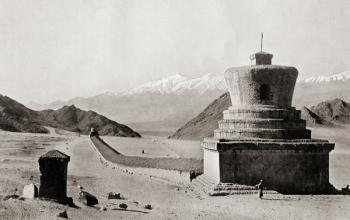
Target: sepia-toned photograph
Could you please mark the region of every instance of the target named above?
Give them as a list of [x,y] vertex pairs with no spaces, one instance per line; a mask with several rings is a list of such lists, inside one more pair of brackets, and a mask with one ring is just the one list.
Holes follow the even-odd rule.
[[126,219],[171,220],[350,220],[350,0],[77,0],[0,0],[0,220],[58,220],[62,219],[93,220]]

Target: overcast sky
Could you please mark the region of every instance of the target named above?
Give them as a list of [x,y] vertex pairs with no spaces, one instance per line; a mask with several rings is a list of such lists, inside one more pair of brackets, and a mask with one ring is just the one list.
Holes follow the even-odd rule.
[[190,77],[195,77],[209,73],[222,74],[228,67],[250,64],[249,55],[259,49],[260,31],[264,31],[264,50],[274,54],[273,64],[296,66],[299,70],[299,77],[303,78],[311,76],[332,74],[350,69],[350,0],[259,0],[255,1],[241,0],[237,1],[157,0],[138,1],[126,0],[119,1],[89,0],[0,0],[0,93],[25,103],[32,101],[44,103],[60,99],[64,100],[79,96],[91,96],[108,91],[120,91],[134,87],[150,80],[158,79],[178,73]]

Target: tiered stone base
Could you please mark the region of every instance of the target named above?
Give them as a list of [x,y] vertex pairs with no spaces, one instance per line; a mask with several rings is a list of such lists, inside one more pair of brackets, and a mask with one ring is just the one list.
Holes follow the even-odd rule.
[[219,127],[214,132],[214,139],[230,140],[244,138],[254,138],[277,139],[307,139],[311,138],[311,131],[305,128],[306,122],[300,118],[300,111],[292,107],[284,109],[279,108],[275,106],[261,105],[257,105],[253,106],[245,106],[231,107],[227,110],[223,112],[223,120],[219,121]]
[[[205,175],[201,175],[192,181],[193,188],[194,187],[201,190],[207,194],[211,196],[220,196],[224,195],[241,194],[256,194],[259,192],[258,191],[255,186],[243,185],[236,184],[232,183],[218,183],[216,182],[211,178]],[[278,194],[278,192],[270,190],[266,190],[265,189],[264,194]]]
[[225,194],[232,189],[234,191],[238,185],[254,186],[263,178],[264,184],[268,189],[288,194],[307,194],[326,193],[330,186],[329,181],[329,152],[334,148],[334,144],[328,142],[323,140],[303,139],[288,139],[284,140],[268,139],[257,139],[226,141],[211,139],[206,139],[202,144],[204,151],[204,174],[212,180],[212,183],[226,183],[224,184],[214,184],[214,188],[209,189],[210,192],[214,192],[224,190]]

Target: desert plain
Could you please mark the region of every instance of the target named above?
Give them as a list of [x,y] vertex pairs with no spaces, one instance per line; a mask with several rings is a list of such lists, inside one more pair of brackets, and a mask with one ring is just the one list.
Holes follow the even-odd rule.
[[[237,195],[210,197],[200,191],[187,186],[149,176],[126,173],[103,164],[89,142],[89,137],[56,129],[49,128],[51,134],[35,134],[0,131],[0,219],[61,219],[56,215],[66,209],[69,219],[350,219],[350,196],[344,195],[290,195],[272,194],[266,195],[260,200],[257,195]],[[48,201],[37,199],[30,199],[20,200],[16,199],[2,200],[6,195],[13,194],[21,195],[23,186],[31,182],[39,184],[39,171],[38,158],[50,149],[58,149],[71,157],[68,166],[68,194],[79,208],[74,208]],[[198,141],[192,141],[172,140],[165,137],[145,136],[141,138],[127,138],[102,136],[104,140],[125,155],[155,157],[193,158],[202,159],[202,150]],[[336,143],[335,150],[330,153],[330,182],[338,189],[350,183],[350,129],[320,128],[312,128],[313,138],[324,138]],[[94,207],[87,207],[78,201],[79,185],[98,198],[99,204]],[[107,199],[108,192],[121,193],[123,199]],[[118,207],[122,203],[128,204],[128,208],[124,210]],[[151,204],[152,209],[145,209],[146,204]],[[105,206],[108,210],[100,211],[100,206]]]

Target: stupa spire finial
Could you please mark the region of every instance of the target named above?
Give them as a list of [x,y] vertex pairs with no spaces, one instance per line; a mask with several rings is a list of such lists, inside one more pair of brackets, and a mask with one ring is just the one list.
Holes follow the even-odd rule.
[[271,62],[273,55],[269,53],[265,52],[264,53],[262,49],[263,47],[263,32],[261,32],[260,45],[260,51],[251,55],[250,54],[250,59],[253,66],[253,60],[255,60],[255,65],[271,65],[272,62]]
[[262,51],[263,43],[263,32],[261,32],[261,40],[260,44],[261,42],[260,47],[261,51],[260,49],[261,53],[263,50]]

